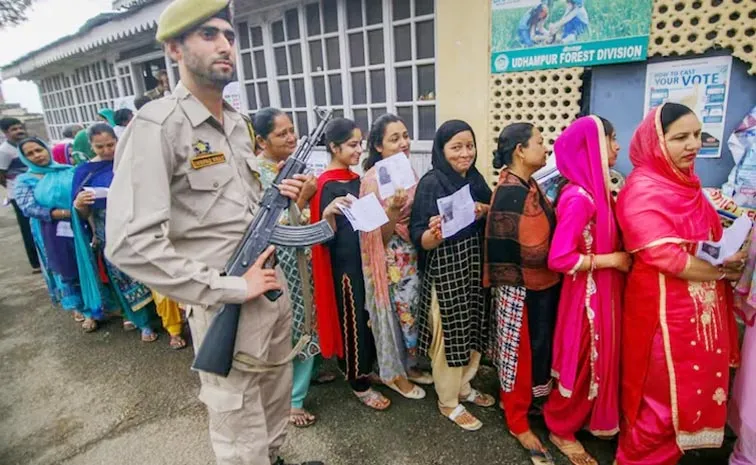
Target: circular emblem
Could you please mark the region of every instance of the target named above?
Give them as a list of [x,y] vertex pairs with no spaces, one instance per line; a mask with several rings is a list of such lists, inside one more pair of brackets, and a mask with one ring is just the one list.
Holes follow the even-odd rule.
[[496,71],[498,72],[502,72],[507,70],[509,65],[509,59],[506,54],[499,54],[501,55],[497,56],[494,62],[494,66]]

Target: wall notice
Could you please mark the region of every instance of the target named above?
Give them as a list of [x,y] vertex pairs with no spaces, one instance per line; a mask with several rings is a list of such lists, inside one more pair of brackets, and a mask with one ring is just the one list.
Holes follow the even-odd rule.
[[647,65],[644,113],[666,102],[674,102],[683,104],[694,110],[702,124],[702,148],[699,153],[700,158],[720,158],[724,135],[724,127],[732,61],[731,55],[651,64]]
[[491,66],[494,73],[513,72],[568,67],[589,66],[646,60],[648,46],[652,0],[492,0],[492,47]]

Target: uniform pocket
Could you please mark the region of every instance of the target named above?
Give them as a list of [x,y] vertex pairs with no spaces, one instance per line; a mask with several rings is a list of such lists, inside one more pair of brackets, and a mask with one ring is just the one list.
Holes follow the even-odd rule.
[[209,384],[202,384],[198,397],[208,408],[217,413],[224,413],[236,411],[241,409],[243,405],[243,394],[231,391],[215,385]]
[[[189,171],[186,176],[191,190],[196,193],[192,201],[192,208],[201,222],[204,222],[211,211],[218,210],[221,218],[240,206],[246,206],[242,193],[233,181],[234,177],[233,167],[226,163]],[[224,202],[232,201],[237,207],[233,207]],[[224,207],[231,207],[230,210]]]

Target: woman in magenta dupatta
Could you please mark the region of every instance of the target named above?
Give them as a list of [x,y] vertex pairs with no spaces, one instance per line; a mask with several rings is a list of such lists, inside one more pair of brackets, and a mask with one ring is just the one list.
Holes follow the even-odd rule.
[[586,116],[575,121],[557,138],[554,149],[559,172],[568,181],[559,195],[557,203],[557,224],[549,255],[549,268],[566,275],[561,292],[553,350],[552,373],[558,384],[558,389],[552,391],[543,413],[553,442],[575,464],[596,464],[575,438],[575,433],[585,426],[594,435],[607,437],[619,433],[619,376],[621,293],[624,272],[630,271],[630,256],[622,251],[611,195],[609,168],[615,164],[619,150],[612,124],[595,116]]
[[678,104],[666,104],[651,111],[635,132],[630,147],[630,156],[634,168],[618,198],[617,217],[626,247],[634,256],[633,267],[627,279],[622,323],[623,351],[621,357],[621,397],[622,421],[617,461],[619,465],[671,465],[677,463],[684,451],[699,448],[719,448],[723,442],[730,368],[738,360],[737,329],[732,308],[732,288],[727,280],[738,280],[742,272],[743,253],[732,257],[720,268],[694,257],[698,241],[720,240],[723,231],[717,214],[702,192],[700,180],[694,171],[694,161],[701,147],[701,124],[691,109]]

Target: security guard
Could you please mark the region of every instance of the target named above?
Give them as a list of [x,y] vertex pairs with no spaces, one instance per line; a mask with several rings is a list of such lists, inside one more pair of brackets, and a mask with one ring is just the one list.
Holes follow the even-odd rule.
[[[271,289],[283,289],[281,271],[264,269],[262,265],[273,250],[272,246],[243,277],[222,276],[221,271],[251,222],[262,193],[257,162],[253,152],[253,134],[241,115],[222,100],[222,90],[233,78],[235,66],[234,34],[228,0],[174,0],[159,17],[157,39],[178,64],[181,81],[171,96],[146,104],[133,119],[117,147],[115,176],[109,191],[109,212],[107,226],[107,257],[126,273],[185,305],[195,344],[200,345],[216,310],[224,303],[243,303],[235,350],[269,362],[285,359],[291,349],[291,312],[286,294],[273,303],[261,295]],[[277,452],[284,441],[289,412],[292,380],[291,364],[254,373],[234,368],[227,378],[201,373],[200,400],[208,406],[211,440],[219,465],[284,465]],[[295,200],[305,177],[284,181],[279,189],[286,196]]]

